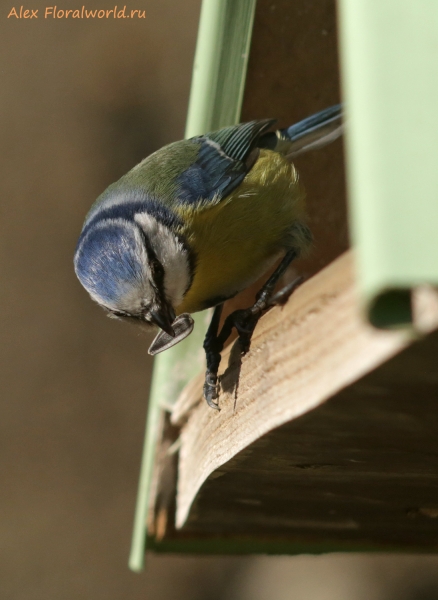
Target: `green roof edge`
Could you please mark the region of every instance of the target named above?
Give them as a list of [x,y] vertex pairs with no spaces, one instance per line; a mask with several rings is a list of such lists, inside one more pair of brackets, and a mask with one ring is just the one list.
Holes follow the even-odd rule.
[[350,223],[357,264],[359,289],[366,314],[371,323],[380,328],[412,327],[411,289],[423,284],[438,285],[438,245],[437,240],[438,212],[438,179],[436,175],[438,126],[438,46],[436,42],[438,17],[438,3],[429,1],[389,0],[377,3],[366,0],[338,0],[342,86],[346,116],[346,130],[345,134]]

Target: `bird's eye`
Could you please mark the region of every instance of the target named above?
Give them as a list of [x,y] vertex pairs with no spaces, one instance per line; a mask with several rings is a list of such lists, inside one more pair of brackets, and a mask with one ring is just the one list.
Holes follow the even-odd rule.
[[153,259],[150,263],[152,273],[155,281],[156,281],[161,283],[164,277],[164,269],[162,265],[157,259]]
[[130,319],[134,316],[130,314],[123,311],[115,310],[108,310],[107,314],[110,318],[123,319]]

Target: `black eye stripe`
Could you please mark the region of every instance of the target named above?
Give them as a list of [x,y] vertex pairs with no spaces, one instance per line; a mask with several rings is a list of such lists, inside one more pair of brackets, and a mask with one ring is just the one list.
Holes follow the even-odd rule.
[[122,311],[116,311],[114,310],[110,312],[117,317],[125,317],[132,316]]
[[159,260],[147,236],[141,227],[138,228],[141,234],[148,257],[153,279],[153,282],[150,282],[157,288],[161,295],[164,289],[164,276],[165,272],[163,266]]
[[140,316],[127,313],[122,311],[110,310],[108,315],[115,317],[119,319],[128,319],[133,320],[133,319],[137,320],[140,319]]
[[152,273],[154,279],[160,290],[163,286],[164,282],[164,269],[161,263],[157,260],[152,260],[150,264]]

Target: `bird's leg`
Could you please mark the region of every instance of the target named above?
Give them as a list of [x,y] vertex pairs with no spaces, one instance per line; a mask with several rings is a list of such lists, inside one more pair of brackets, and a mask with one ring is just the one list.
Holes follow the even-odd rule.
[[219,366],[221,359],[221,352],[223,348],[223,343],[219,340],[218,331],[220,319],[223,307],[223,303],[215,307],[212,319],[209,326],[205,337],[203,346],[206,354],[207,370],[206,370],[204,386],[203,390],[205,399],[210,407],[220,410],[218,406],[214,401],[218,396],[217,383],[217,375]]
[[223,305],[216,307],[204,341],[204,347],[207,359],[207,368],[204,386],[204,395],[209,406],[219,410],[218,406],[214,401],[218,396],[218,379],[217,374],[221,358],[220,354],[234,326],[239,334],[239,340],[242,354],[246,354],[249,349],[251,337],[258,321],[264,312],[276,305],[285,303],[291,294],[302,281],[301,276],[274,295],[273,291],[278,281],[297,254],[296,250],[289,250],[277,268],[258,293],[254,305],[247,309],[239,309],[230,314],[225,320],[220,333],[218,333],[219,323]]
[[[276,305],[285,303],[294,290],[302,281],[301,277],[297,279],[274,295],[273,294],[274,289],[279,279],[285,272],[289,265],[298,255],[296,250],[289,250],[277,268],[256,295],[256,301],[252,307],[242,310],[236,310],[228,316],[224,324],[224,328],[227,325],[231,330],[234,325],[239,335],[239,341],[243,355],[248,352],[252,335],[260,317],[271,308]],[[229,319],[230,324],[226,323]]]
[[[218,398],[218,371],[221,359],[221,353],[225,343],[231,334],[234,323],[228,316],[225,321],[219,334],[218,332],[221,313],[222,315],[223,303],[215,307],[212,319],[208,328],[203,345],[206,355],[207,368],[204,383],[204,396],[209,406],[217,410],[220,410],[217,404],[213,401]],[[234,311],[234,314],[240,311]]]

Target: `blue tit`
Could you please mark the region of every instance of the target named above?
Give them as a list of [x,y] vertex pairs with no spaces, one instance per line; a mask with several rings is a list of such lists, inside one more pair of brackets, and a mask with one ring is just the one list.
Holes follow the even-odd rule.
[[[242,334],[253,329],[261,313],[268,308],[275,283],[292,259],[303,254],[309,247],[312,237],[306,224],[304,192],[291,158],[305,151],[325,145],[340,135],[342,130],[342,108],[337,104],[286,129],[269,131],[276,120],[252,121],[167,145],[142,161],[119,180],[108,187],[92,206],[87,216],[76,248],[74,263],[77,276],[92,298],[112,316],[149,326],[158,326],[160,330],[149,351],[154,355],[184,339],[193,329],[192,313],[217,306],[206,339],[207,371],[204,392],[208,403],[216,408],[218,367],[221,349],[233,326]],[[221,304],[255,282],[283,256],[282,262],[261,292],[255,306],[228,319],[222,331],[218,332]],[[248,338],[241,348],[248,346]]]

